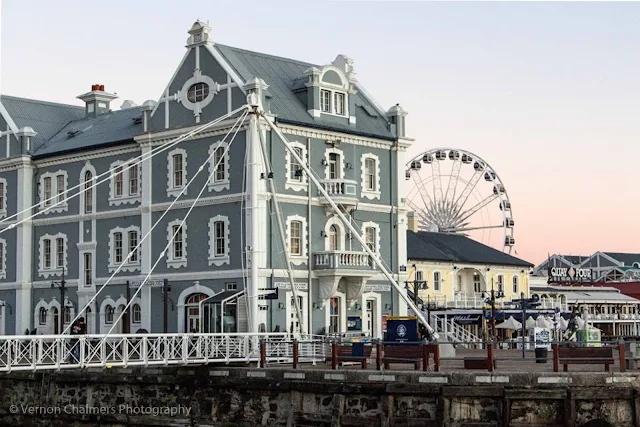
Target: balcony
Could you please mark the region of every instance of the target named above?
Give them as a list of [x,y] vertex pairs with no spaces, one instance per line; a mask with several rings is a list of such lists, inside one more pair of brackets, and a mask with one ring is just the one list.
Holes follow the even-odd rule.
[[376,271],[376,265],[368,254],[363,252],[341,251],[328,251],[322,252],[314,253],[314,270],[353,270],[360,271],[365,270],[372,271]]
[[[353,180],[341,179],[328,179],[321,182],[324,189],[335,203],[338,205],[342,205],[346,210],[350,210],[356,206],[358,202],[357,189],[357,182]],[[326,204],[325,208],[327,215],[334,214],[326,199],[319,191],[320,202]]]

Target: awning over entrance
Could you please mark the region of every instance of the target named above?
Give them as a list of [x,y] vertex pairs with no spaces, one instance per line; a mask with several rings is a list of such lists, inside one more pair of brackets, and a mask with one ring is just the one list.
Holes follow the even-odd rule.
[[239,331],[239,324],[246,316],[246,308],[242,304],[238,304],[238,299],[245,295],[245,290],[230,290],[228,291],[223,291],[208,298],[202,302],[203,307],[201,313],[203,320],[204,332],[208,332],[221,333],[226,332],[233,333]]

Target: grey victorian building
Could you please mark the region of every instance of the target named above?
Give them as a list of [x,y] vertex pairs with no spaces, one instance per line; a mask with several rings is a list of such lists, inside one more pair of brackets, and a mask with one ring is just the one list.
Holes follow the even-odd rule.
[[[273,132],[264,122],[269,119],[283,132],[366,242],[401,284],[405,280],[407,220],[404,205],[404,153],[412,141],[405,136],[405,113],[399,105],[383,110],[375,104],[355,78],[352,60],[342,55],[327,65],[317,65],[216,44],[206,23],[196,22],[190,30],[185,53],[157,101],[147,101],[139,106],[127,100],[118,111],[111,106],[117,97],[98,84],[79,97],[84,107],[6,96],[0,98],[0,127],[3,145],[0,155],[0,334],[24,334],[28,329],[40,334],[56,333],[98,294],[85,311],[90,333],[105,333],[115,325],[116,332],[163,331],[166,318],[168,332],[209,331],[241,332],[250,330],[249,318],[255,314],[260,331],[291,331],[298,320],[268,183],[274,179],[286,233],[286,247],[291,259],[305,332],[314,334],[360,332],[381,336],[384,315],[406,315],[406,306]],[[267,114],[257,124],[267,147],[268,161],[251,168],[246,161],[256,138],[245,121],[234,139],[218,144],[237,120],[230,117],[186,140],[170,146],[176,138],[244,106],[251,91],[258,93]],[[246,292],[252,279],[262,294],[254,314]],[[249,191],[257,192],[258,227],[250,224]],[[181,226],[201,187],[207,188]],[[249,276],[248,262],[258,265],[257,277]],[[128,314],[117,322],[129,298],[132,302]],[[58,284],[64,279],[67,291],[63,302]],[[186,184],[194,184],[171,206]]]

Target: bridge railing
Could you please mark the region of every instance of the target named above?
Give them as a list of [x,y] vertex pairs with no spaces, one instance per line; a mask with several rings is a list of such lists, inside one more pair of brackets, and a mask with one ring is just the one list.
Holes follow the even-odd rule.
[[[203,334],[143,334],[87,335],[74,336],[64,335],[0,336],[0,372],[9,372],[15,370],[37,370],[100,367],[163,365],[246,362],[258,362],[260,358],[260,342],[264,342],[268,350],[266,358],[270,362],[291,362],[293,355],[290,335],[285,333],[271,333],[251,334],[247,333],[227,334]],[[324,357],[325,347],[317,337],[305,337],[300,343],[301,358],[312,362]]]

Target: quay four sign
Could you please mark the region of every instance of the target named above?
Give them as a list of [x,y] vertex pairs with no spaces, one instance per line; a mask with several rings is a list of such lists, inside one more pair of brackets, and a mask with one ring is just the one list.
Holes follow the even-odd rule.
[[584,268],[582,269],[577,269],[573,267],[566,268],[562,267],[550,267],[549,270],[549,277],[553,280],[564,280],[568,279],[570,281],[590,281],[592,278],[592,270]]

